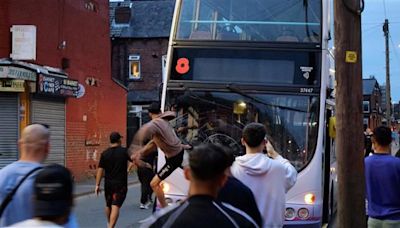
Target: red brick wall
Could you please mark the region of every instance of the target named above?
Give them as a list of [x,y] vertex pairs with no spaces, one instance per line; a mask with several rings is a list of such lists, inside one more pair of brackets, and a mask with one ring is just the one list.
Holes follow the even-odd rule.
[[8,8],[9,6],[8,1],[2,1],[0,5],[0,56],[1,58],[5,57],[9,57],[10,49],[11,49],[10,45],[9,18]]
[[[71,98],[67,99],[66,124],[66,164],[73,172],[77,179],[85,178],[96,167],[99,155],[108,145],[108,136],[110,132],[116,130],[125,136],[126,128],[126,91],[111,79],[111,51],[109,35],[109,19],[108,0],[38,0],[2,0],[0,6],[0,15],[5,15],[6,20],[0,20],[0,57],[9,57],[11,35],[8,29],[14,24],[28,24],[37,26],[37,60],[33,63],[60,68],[62,58],[69,58],[69,66],[66,70],[70,78],[75,79],[85,86],[86,92],[82,98],[77,99]],[[96,80],[96,86],[91,86],[84,83],[88,77]],[[67,42],[63,49],[60,45],[63,41]]]

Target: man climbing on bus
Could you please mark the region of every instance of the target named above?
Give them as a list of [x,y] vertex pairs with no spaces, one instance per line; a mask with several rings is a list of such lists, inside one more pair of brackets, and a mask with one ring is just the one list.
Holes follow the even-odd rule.
[[[184,149],[190,149],[192,146],[182,144],[180,140],[177,136],[169,121],[175,118],[175,113],[168,111],[161,113],[160,104],[157,102],[153,102],[150,106],[148,110],[151,120],[140,128],[135,137],[129,151],[130,151],[132,160],[139,166],[143,163],[140,160],[142,156],[146,156],[158,147],[164,152],[166,159],[166,163],[153,178],[150,184],[160,203],[161,207],[167,206],[161,185],[161,181],[168,177],[174,170],[182,166]],[[147,144],[143,146],[141,144],[146,139],[151,139]]]

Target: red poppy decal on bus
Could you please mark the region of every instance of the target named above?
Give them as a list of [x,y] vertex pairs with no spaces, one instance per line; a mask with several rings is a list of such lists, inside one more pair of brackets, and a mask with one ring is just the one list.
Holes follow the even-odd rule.
[[180,74],[186,74],[190,69],[189,60],[186,58],[180,58],[177,60],[176,71]]

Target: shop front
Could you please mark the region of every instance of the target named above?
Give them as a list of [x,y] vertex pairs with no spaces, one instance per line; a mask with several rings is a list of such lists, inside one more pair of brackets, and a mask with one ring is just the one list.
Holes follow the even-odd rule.
[[54,163],[65,164],[65,102],[68,97],[75,97],[78,90],[78,81],[68,79],[66,74],[58,69],[17,61],[0,60],[0,146],[0,169],[19,158],[18,146],[17,142],[23,128],[29,124],[34,123],[39,123],[49,125],[51,135],[50,142],[51,146],[49,156],[47,160],[48,163]]

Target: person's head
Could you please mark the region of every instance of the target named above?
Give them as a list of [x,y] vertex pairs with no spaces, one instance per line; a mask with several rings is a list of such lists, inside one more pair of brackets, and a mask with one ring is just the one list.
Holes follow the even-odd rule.
[[110,135],[110,143],[112,144],[116,144],[120,145],[121,143],[122,136],[118,133],[120,132],[112,132]]
[[188,156],[188,166],[185,167],[185,176],[191,183],[191,192],[200,192],[205,189],[209,195],[213,195],[215,197],[220,188],[224,185],[227,177],[226,172],[227,168],[231,166],[233,160],[223,147],[211,143],[207,143],[194,147]]
[[47,166],[40,170],[34,182],[33,209],[34,207],[33,216],[43,220],[47,220],[61,225],[67,223],[69,215],[73,206],[73,181],[71,173],[67,168],[57,164],[53,164],[48,166]]
[[389,128],[385,126],[379,126],[373,130],[373,135],[372,142],[373,140],[375,150],[387,150],[387,148],[389,148],[392,141],[392,136],[390,128]]
[[148,109],[149,114],[152,119],[159,115],[161,112],[161,107],[159,102],[154,102],[152,103],[151,103]]
[[264,125],[260,123],[251,123],[247,125],[243,128],[242,135],[242,142],[246,147],[246,149],[254,149],[260,152],[263,150],[265,145],[266,129]]
[[18,142],[21,152],[21,156],[20,160],[25,160],[29,161],[42,162],[47,158],[50,148],[50,133],[48,127],[42,124],[31,124],[24,128],[22,132],[21,137]]

